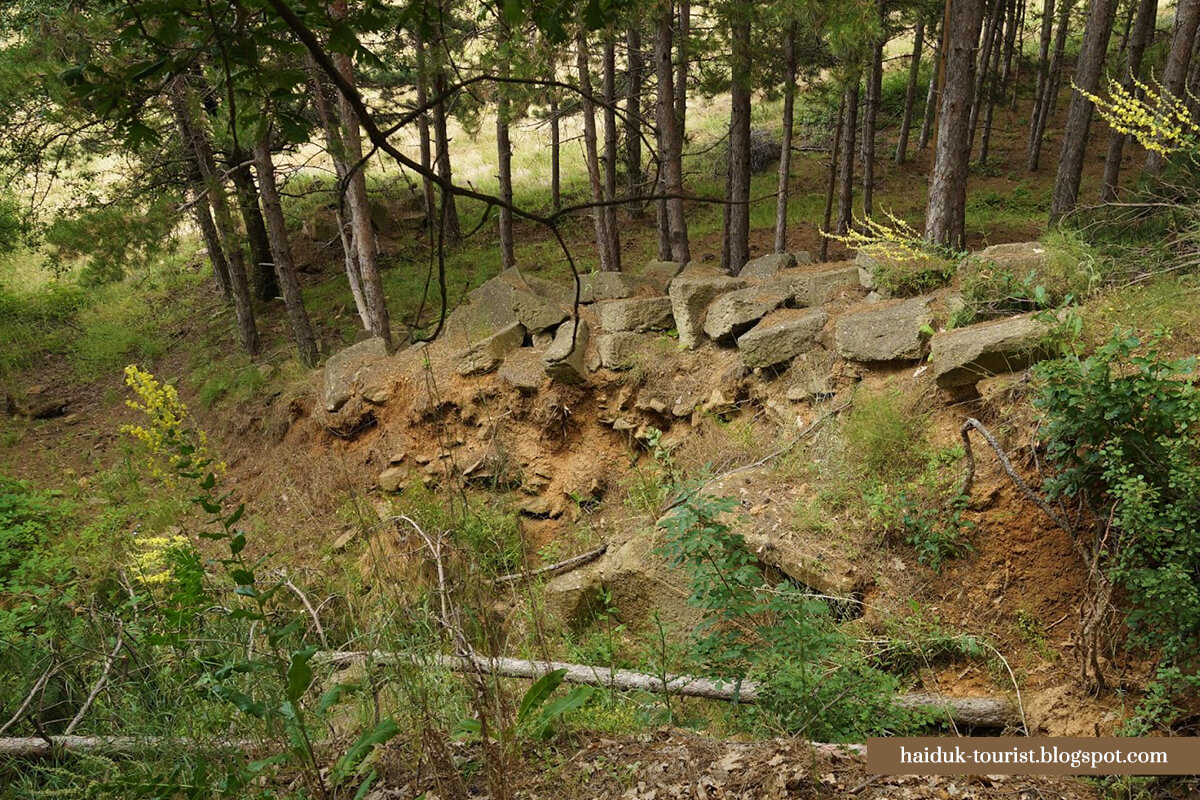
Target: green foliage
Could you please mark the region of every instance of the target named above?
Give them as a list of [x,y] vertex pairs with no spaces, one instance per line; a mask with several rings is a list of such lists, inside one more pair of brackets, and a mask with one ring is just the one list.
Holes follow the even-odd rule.
[[967,538],[976,526],[974,522],[963,517],[968,497],[962,496],[953,498],[949,506],[937,510],[932,509],[906,494],[901,494],[902,521],[906,532],[904,541],[915,549],[919,561],[938,572],[948,559],[965,556],[972,548]]
[[923,464],[927,448],[928,409],[917,399],[906,395],[898,389],[888,389],[878,392],[861,394],[855,399],[853,408],[843,421],[841,429],[850,457],[857,465],[863,476],[870,480],[894,482],[915,474]]
[[705,617],[693,635],[693,656],[704,669],[736,684],[751,676],[765,687],[760,709],[769,723],[796,734],[823,741],[855,741],[867,736],[908,730],[916,721],[916,716],[895,710],[890,702],[898,687],[898,679],[872,666],[870,658],[851,634],[839,628],[826,603],[787,583],[769,586],[744,540],[721,519],[737,507],[733,499],[692,496],[663,521],[665,539],[659,550],[672,565],[685,569],[691,580],[689,604],[704,611]]
[[79,282],[85,286],[109,283],[120,280],[129,273],[143,271],[175,248],[176,244],[173,234],[178,222],[174,207],[178,198],[165,195],[148,204],[102,204],[77,210],[74,214],[57,218],[44,230],[44,240],[51,248],[51,263],[61,272],[66,272],[71,261],[83,258],[84,264],[79,273]]
[[1110,578],[1126,592],[1130,607],[1127,619],[1134,643],[1162,652],[1160,679],[1176,691],[1196,682],[1191,677],[1200,648],[1200,444],[1200,395],[1197,391],[1194,359],[1172,360],[1161,355],[1162,331],[1145,341],[1120,328],[1088,358],[1066,358],[1043,364],[1036,371],[1042,387],[1035,404],[1042,414],[1041,432],[1056,472],[1045,484],[1050,497],[1084,502],[1100,520],[1110,520],[1111,533],[1096,531],[1105,537],[1105,568]]
[[29,367],[45,352],[64,348],[67,340],[74,331],[69,327],[87,302],[86,294],[80,288],[56,281],[40,292],[13,294],[0,287],[0,381],[7,382],[18,372]]
[[[584,706],[596,691],[591,686],[578,686],[550,703],[551,698],[562,683],[568,671],[564,668],[549,672],[536,680],[525,693],[519,705],[515,720],[497,737],[504,741],[527,739],[538,741],[549,739],[554,734],[554,725],[566,715]],[[459,735],[478,738],[483,735],[483,726],[479,719],[463,719],[458,726]]]

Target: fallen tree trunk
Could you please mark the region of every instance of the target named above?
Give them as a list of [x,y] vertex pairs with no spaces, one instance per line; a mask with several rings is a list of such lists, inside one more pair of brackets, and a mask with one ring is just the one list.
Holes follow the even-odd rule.
[[[377,663],[409,663],[436,666],[456,672],[475,672],[505,677],[535,679],[553,671],[566,669],[565,682],[626,691],[641,691],[743,703],[757,703],[763,691],[756,681],[735,682],[685,675],[667,675],[663,677],[628,670],[552,661],[544,662],[503,657],[491,658],[477,655],[468,657],[441,655],[422,656],[404,653],[375,651],[337,651],[318,654],[313,660],[337,666],[369,659]],[[1021,723],[1020,713],[1008,699],[989,697],[951,697],[928,693],[911,693],[897,696],[895,703],[899,708],[912,709],[924,708],[946,716],[956,724],[973,727],[1015,727]]]
[[0,737],[0,758],[19,758],[32,759],[49,757],[57,753],[86,754],[93,753],[108,755],[138,755],[148,751],[169,748],[173,750],[201,750],[205,749],[236,750],[247,750],[260,744],[247,741],[226,741],[208,742],[194,739],[161,737],[55,735],[43,737]]

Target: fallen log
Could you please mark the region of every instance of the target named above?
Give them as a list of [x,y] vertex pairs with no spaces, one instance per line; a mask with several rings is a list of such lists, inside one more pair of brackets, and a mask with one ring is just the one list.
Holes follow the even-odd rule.
[[168,748],[175,750],[248,750],[262,744],[248,741],[222,741],[210,742],[194,739],[166,737],[56,735],[43,737],[0,737],[0,758],[15,758],[32,759],[49,757],[57,753],[119,755],[135,756],[150,751]]
[[[756,681],[737,682],[693,676],[669,674],[663,677],[628,670],[553,661],[534,661],[503,657],[432,655],[422,655],[377,651],[337,651],[318,654],[313,661],[339,666],[369,659],[380,664],[406,663],[435,666],[457,672],[475,672],[503,677],[535,679],[553,671],[565,669],[564,682],[625,691],[640,691],[752,704],[759,701],[762,689]],[[895,701],[897,707],[908,709],[926,709],[949,718],[958,726],[1003,728],[1020,726],[1020,713],[1008,699],[983,696],[969,697],[951,697],[930,693],[911,693],[898,696]]]

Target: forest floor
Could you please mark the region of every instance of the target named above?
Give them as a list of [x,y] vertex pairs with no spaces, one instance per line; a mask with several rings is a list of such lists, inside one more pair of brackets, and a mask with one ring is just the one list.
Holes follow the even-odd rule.
[[[413,459],[435,459],[449,447],[468,457],[477,425],[459,418],[420,421],[407,403],[380,412],[367,431],[349,436],[328,428],[318,412],[321,372],[301,370],[290,356],[281,308],[261,308],[266,357],[254,364],[234,355],[236,339],[222,304],[202,277],[196,243],[184,240],[182,277],[141,276],[124,286],[121,305],[86,307],[68,331],[47,335],[34,360],[1,376],[16,399],[53,397],[67,413],[43,421],[0,416],[0,472],[64,492],[96,519],[77,544],[82,565],[123,557],[119,540],[126,531],[186,526],[190,512],[138,485],[136,456],[120,426],[137,421],[126,404],[121,367],[131,361],[176,384],[227,466],[230,484],[251,510],[255,554],[270,555],[326,597],[366,593],[381,581],[396,580],[394,554],[377,534],[381,502],[374,478],[398,451]],[[1120,691],[1095,698],[1080,682],[1073,647],[1085,577],[1068,536],[1038,515],[990,460],[982,466],[969,515],[980,526],[971,552],[935,573],[893,544],[881,547],[860,504],[819,525],[795,511],[823,492],[847,490],[799,462],[818,464],[839,441],[828,438],[786,463],[722,485],[749,509],[782,508],[784,524],[845,536],[841,553],[868,575],[866,624],[891,635],[970,634],[985,640],[1004,658],[944,656],[913,670],[913,684],[955,695],[1007,693],[1018,683],[1030,725],[1049,735],[1111,735],[1127,712],[1149,666],[1125,651],[1104,661]],[[785,739],[747,740],[734,711],[697,701],[689,718],[703,734],[636,719],[627,709],[610,720],[588,719],[557,744],[554,764],[522,765],[511,780],[528,797],[763,797],[1062,798],[1098,796],[1096,786],[1071,780],[1038,778],[877,778],[864,774],[860,759],[812,755],[801,742]],[[496,401],[495,415],[511,414],[512,458],[542,468],[560,498],[601,479],[611,487],[596,507],[564,502],[552,515],[515,515],[525,497],[518,492],[472,494],[473,501],[516,518],[518,550],[506,567],[536,566],[646,527],[649,506],[637,497],[658,474],[649,453],[595,423],[601,412],[595,395],[565,392],[535,409],[528,399]],[[1044,234],[1059,128],[1049,131],[1040,172],[1024,170],[1025,119],[1001,109],[990,163],[970,177],[967,229],[970,248],[1035,239]],[[964,407],[934,403],[930,384],[907,381],[911,371],[865,371],[858,391],[881,396],[897,391],[927,407],[928,446],[934,451],[954,447],[962,417],[969,411],[996,427],[1023,469],[1035,469],[1034,425],[1027,395],[1018,391]],[[386,287],[396,320],[409,330],[429,329],[437,299],[422,299],[431,252],[393,173],[377,176],[393,222],[381,229]],[[1117,323],[1173,328],[1172,349],[1194,353],[1200,330],[1194,285],[1170,279],[1108,290],[1086,300],[1087,336],[1096,339]],[[306,297],[328,354],[354,341],[356,324],[335,251],[323,237],[305,236],[328,220],[319,195],[292,202]],[[700,425],[673,440],[677,470],[752,464],[788,438],[778,421],[749,401],[742,416]],[[795,161],[790,248],[819,251],[826,154],[805,152]],[[900,168],[885,157],[877,170],[876,206],[915,221],[923,212],[928,153],[916,153]],[[490,227],[448,253],[450,307],[499,269]],[[646,648],[645,620],[572,633],[556,653],[579,661],[616,637],[630,665]],[[518,223],[518,263],[554,280],[569,273],[544,231]],[[775,174],[767,169],[754,182],[752,256],[771,251]],[[688,208],[694,258],[706,261],[720,252],[720,208],[697,203]],[[636,220],[621,213],[625,263],[638,266],[654,257],[653,214]],[[447,371],[436,375],[443,401],[464,409],[494,388],[492,378],[467,381]],[[495,610],[529,647],[548,647],[528,630],[530,598],[515,595]],[[715,349],[669,362],[678,374],[715,374],[723,356]],[[1093,136],[1081,196],[1096,197],[1107,137]],[[375,796],[412,797],[422,781],[399,764]],[[590,269],[589,223],[581,216],[564,227],[582,270]],[[547,445],[548,411],[569,407],[574,432]],[[692,166],[698,194],[717,193],[721,178],[701,172],[699,156]],[[697,151],[712,143],[699,137],[717,127],[718,109],[697,123]],[[415,504],[450,503],[438,494],[414,492]],[[755,120],[769,127],[775,104],[765,103]],[[465,204],[459,209],[468,230],[479,210]],[[830,260],[853,257],[843,246],[831,242]],[[812,418],[840,402],[840,395],[811,410]],[[583,184],[575,180],[567,188],[582,198]]]

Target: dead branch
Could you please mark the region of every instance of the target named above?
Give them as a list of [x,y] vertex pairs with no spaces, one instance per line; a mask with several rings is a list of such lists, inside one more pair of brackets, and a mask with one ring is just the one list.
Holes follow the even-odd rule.
[[68,735],[72,735],[84,718],[93,703],[106,684],[108,678],[117,656],[124,644],[123,629],[118,632],[115,646],[106,659],[99,678],[93,686],[87,698],[63,733]]
[[50,677],[59,671],[61,665],[57,664],[52,664],[39,678],[11,718],[4,724],[0,726],[0,735],[6,731],[19,720],[37,695],[41,692]]
[[959,430],[965,449],[966,471],[955,497],[969,496],[974,481],[975,463],[969,433],[972,428],[978,431],[995,453],[1003,469],[1019,490],[1057,525],[1074,538],[1074,530],[1068,521],[1055,512],[1043,498],[1032,490],[1015,470],[1009,458],[992,434],[976,418],[967,418]]
[[590,563],[606,553],[608,547],[607,543],[591,551],[536,569],[501,576],[493,579],[492,584],[502,584],[522,582],[546,574],[558,574],[571,571]]

